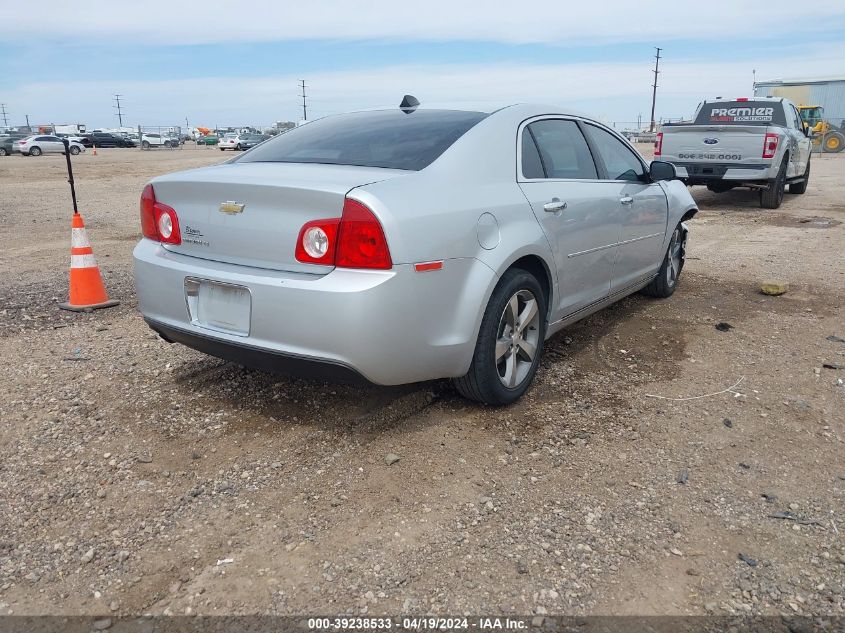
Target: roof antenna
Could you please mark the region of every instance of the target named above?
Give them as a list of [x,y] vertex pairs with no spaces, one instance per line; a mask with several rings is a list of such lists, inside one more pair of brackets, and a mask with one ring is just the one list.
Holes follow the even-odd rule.
[[405,94],[403,99],[399,106],[402,111],[407,114],[414,112],[420,104],[419,100],[415,96]]

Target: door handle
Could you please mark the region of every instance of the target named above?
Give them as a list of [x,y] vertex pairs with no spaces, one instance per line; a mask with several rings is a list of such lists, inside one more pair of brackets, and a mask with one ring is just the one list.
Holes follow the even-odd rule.
[[567,209],[567,203],[559,200],[561,199],[554,197],[552,201],[544,204],[543,207],[545,212],[553,213]]
[[629,205],[633,204],[634,200],[635,199],[631,196],[622,196],[624,197],[620,198],[620,203],[624,205]]

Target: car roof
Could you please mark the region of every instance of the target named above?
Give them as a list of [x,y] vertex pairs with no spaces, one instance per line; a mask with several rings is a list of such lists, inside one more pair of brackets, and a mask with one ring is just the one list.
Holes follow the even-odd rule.
[[[551,115],[573,116],[587,119],[601,123],[601,119],[572,107],[551,104],[510,102],[472,101],[461,101],[459,102],[440,102],[422,103],[414,109],[421,111],[432,110],[444,110],[470,112],[478,112],[490,115],[502,112],[515,116],[522,116],[529,118],[534,116]],[[344,114],[398,110],[399,106],[382,106],[380,107],[367,108],[326,116],[338,116]]]

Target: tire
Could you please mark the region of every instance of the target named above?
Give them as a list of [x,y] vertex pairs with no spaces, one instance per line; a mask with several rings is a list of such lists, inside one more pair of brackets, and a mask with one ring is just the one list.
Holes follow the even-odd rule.
[[674,293],[677,287],[680,275],[684,265],[687,240],[687,233],[679,223],[673,232],[666,254],[656,277],[640,291],[645,295],[656,298],[668,298]]
[[221,152],[224,151],[225,151],[223,147],[221,147],[219,148]]
[[760,207],[770,209],[776,209],[780,207],[784,197],[786,185],[786,173],[789,157],[785,156],[775,179],[769,181],[769,188],[760,191]]
[[70,154],[73,155],[78,155],[80,152],[80,148],[76,146],[71,146],[69,149]]
[[827,153],[838,153],[845,149],[845,135],[837,131],[833,131],[825,135],[823,141],[823,151]]
[[793,183],[789,185],[789,194],[803,194],[806,192],[809,180],[810,174],[810,159],[808,158],[807,166],[806,167],[803,180],[801,182]]
[[34,146],[30,148],[29,153],[30,156],[38,156],[42,155],[42,151],[39,147],[35,146]]
[[4,148],[0,148],[0,156],[6,156],[10,153]]
[[533,381],[542,353],[546,329],[547,301],[540,283],[530,272],[517,268],[512,268],[503,275],[493,292],[484,313],[470,368],[466,375],[452,380],[461,396],[492,406],[499,406],[513,403],[525,393]]
[[142,149],[148,150],[150,149],[150,145],[149,141],[143,140],[141,145],[142,147]]

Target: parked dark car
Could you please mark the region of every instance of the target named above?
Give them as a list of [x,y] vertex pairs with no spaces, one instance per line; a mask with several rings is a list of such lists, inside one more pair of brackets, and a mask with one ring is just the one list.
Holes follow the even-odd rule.
[[13,152],[13,146],[18,141],[30,135],[13,133],[9,134],[0,135],[0,156],[10,156]]
[[239,136],[236,148],[238,150],[247,150],[264,141],[267,138],[261,134],[247,134]]
[[134,141],[125,137],[105,132],[93,132],[90,136],[93,146],[98,148],[119,147],[137,147]]

